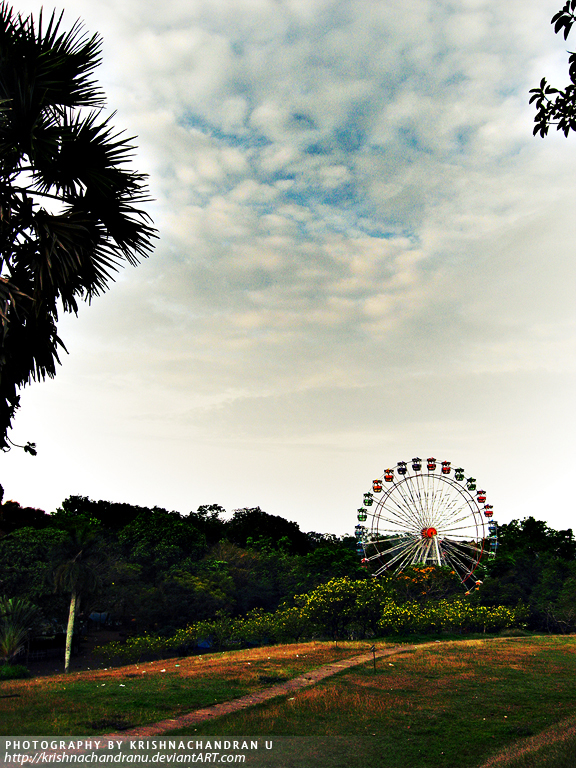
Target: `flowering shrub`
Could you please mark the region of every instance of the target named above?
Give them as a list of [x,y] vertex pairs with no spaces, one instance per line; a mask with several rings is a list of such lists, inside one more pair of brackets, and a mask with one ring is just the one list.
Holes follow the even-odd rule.
[[169,655],[171,651],[175,650],[173,638],[166,638],[148,634],[128,638],[125,643],[115,642],[110,642],[105,645],[95,649],[94,653],[102,658],[103,661],[110,663],[134,663],[150,657],[156,658]]
[[443,600],[421,604],[414,602],[406,603],[399,605],[388,599],[383,606],[383,612],[378,624],[378,631],[384,635],[414,633],[424,634],[444,631],[451,632],[472,631],[495,632],[514,626],[524,626],[527,619],[527,609],[521,606],[514,608],[502,606],[488,607],[460,601],[451,601]]
[[104,661],[110,663],[133,663],[149,658],[185,654],[194,650],[200,641],[210,641],[216,649],[228,648],[296,641],[307,637],[326,635],[336,638],[340,636],[375,636],[416,633],[421,634],[470,631],[496,632],[509,627],[523,627],[528,617],[526,607],[509,608],[502,606],[488,607],[461,600],[410,601],[398,603],[391,595],[388,584],[373,579],[353,581],[347,577],[333,579],[310,592],[296,597],[294,606],[283,605],[272,614],[257,609],[237,619],[222,614],[211,620],[200,621],[178,630],[170,638],[147,634],[131,638],[124,643],[112,642],[96,650]]
[[296,599],[304,617],[321,633],[337,637],[351,631],[356,631],[364,635],[367,629],[374,631],[381,614],[381,606],[387,595],[384,584],[375,580],[364,580],[352,581],[349,577],[334,578],[305,595],[300,595]]
[[284,642],[297,641],[306,636],[311,635],[311,626],[308,618],[299,606],[295,606],[289,607],[283,606],[273,614],[272,636],[276,642]]
[[415,601],[423,602],[439,600],[451,597],[453,599],[462,592],[462,584],[455,571],[448,567],[417,565],[412,565],[405,568],[388,582],[391,594],[398,602]]

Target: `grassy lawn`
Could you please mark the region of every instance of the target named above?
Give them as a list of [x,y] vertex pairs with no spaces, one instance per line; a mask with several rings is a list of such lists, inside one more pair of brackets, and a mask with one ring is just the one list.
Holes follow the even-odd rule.
[[345,643],[335,647],[333,643],[320,642],[279,646],[143,663],[119,668],[24,680],[0,682],[0,735],[94,735],[155,722],[172,717],[209,705],[232,699],[293,677],[326,663],[367,651],[367,643]]
[[[256,738],[273,742],[273,750],[251,753],[246,763],[252,766],[315,768],[449,768],[575,768],[576,756],[576,637],[538,637],[432,642],[377,661],[376,673],[370,664],[348,670],[305,689],[226,717],[166,734],[166,739],[186,734],[199,739]],[[316,667],[366,651],[367,643],[317,643],[287,645],[147,663],[114,669],[0,683],[0,734],[5,735],[94,735],[178,716],[200,707],[231,699],[290,678]]]
[[[220,735],[253,736],[276,741],[273,763],[270,755],[261,757],[271,765],[355,768],[371,764],[383,768],[477,768],[507,747],[512,747],[510,757],[493,763],[494,767],[527,768],[544,766],[573,768],[576,764],[575,735],[559,744],[544,744],[535,763],[531,754],[521,755],[518,750],[530,737],[576,714],[576,637],[536,637],[432,644],[411,652],[379,661],[376,674],[369,665],[351,670],[286,698],[176,733],[189,733],[201,738]],[[259,766],[257,756],[250,763]]]

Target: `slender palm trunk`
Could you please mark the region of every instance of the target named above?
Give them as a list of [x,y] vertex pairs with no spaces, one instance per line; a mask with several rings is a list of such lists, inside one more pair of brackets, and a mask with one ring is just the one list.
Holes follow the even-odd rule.
[[72,589],[70,607],[67,629],[65,653],[65,665],[64,672],[68,674],[70,663],[75,617],[76,613],[77,597],[78,597],[76,589]]

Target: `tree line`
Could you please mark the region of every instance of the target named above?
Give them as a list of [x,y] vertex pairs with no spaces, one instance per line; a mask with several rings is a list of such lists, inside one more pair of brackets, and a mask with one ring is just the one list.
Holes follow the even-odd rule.
[[[296,523],[256,508],[236,509],[230,517],[219,504],[204,505],[186,515],[158,507],[146,507],[70,495],[52,515],[8,500],[0,505],[0,597],[36,608],[39,623],[69,627],[70,619],[86,620],[93,612],[106,613],[133,635],[151,633],[158,637],[173,637],[178,631],[202,621],[237,619],[256,611],[268,614],[297,605],[297,601],[339,578],[348,579],[351,583],[373,581],[369,572],[362,568],[355,550],[355,537],[302,531]],[[524,608],[527,627],[561,633],[576,630],[576,543],[571,529],[556,531],[543,522],[530,517],[499,526],[499,555],[486,565],[481,589],[470,596],[468,604],[487,607]],[[421,605],[462,600],[462,588],[454,574],[443,568],[426,567],[378,579],[395,606]],[[339,625],[346,613],[339,609],[323,620],[329,634],[345,634],[344,625]],[[335,597],[325,605],[329,613],[336,604]]]
[[305,592],[335,575],[364,576],[355,553],[355,538],[303,532],[297,524],[256,508],[237,509],[229,519],[220,505],[204,505],[187,515],[157,507],[151,508],[71,496],[52,515],[8,500],[0,505],[0,594],[38,608],[45,625],[69,626],[76,616],[85,621],[93,612],[106,613],[130,633],[153,632],[168,636],[191,622],[221,616],[237,617],[255,609],[272,611],[293,595]]

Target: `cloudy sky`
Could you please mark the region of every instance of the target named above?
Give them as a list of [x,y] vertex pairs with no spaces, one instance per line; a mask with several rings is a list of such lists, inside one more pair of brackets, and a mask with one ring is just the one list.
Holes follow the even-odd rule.
[[[138,136],[137,170],[148,173],[154,202],[149,208],[161,235],[155,253],[137,269],[127,268],[106,295],[60,323],[61,334],[69,351],[55,380],[27,387],[11,436],[15,442],[36,441],[39,453],[35,459],[16,450],[2,457],[6,497],[51,511],[70,493],[187,511],[212,502],[230,509],[253,505],[298,522],[304,530],[350,533],[364,491],[384,468],[417,455],[451,460],[479,479],[500,523],[531,514],[557,528],[576,525],[574,513],[575,409],[576,136],[532,138],[533,116],[527,93],[544,76],[560,87],[567,83],[566,44],[549,23],[561,0],[263,0],[70,0],[64,9],[67,27],[79,18],[104,37],[104,61],[98,72],[116,126]],[[40,4],[23,2],[17,8],[36,12]]]

